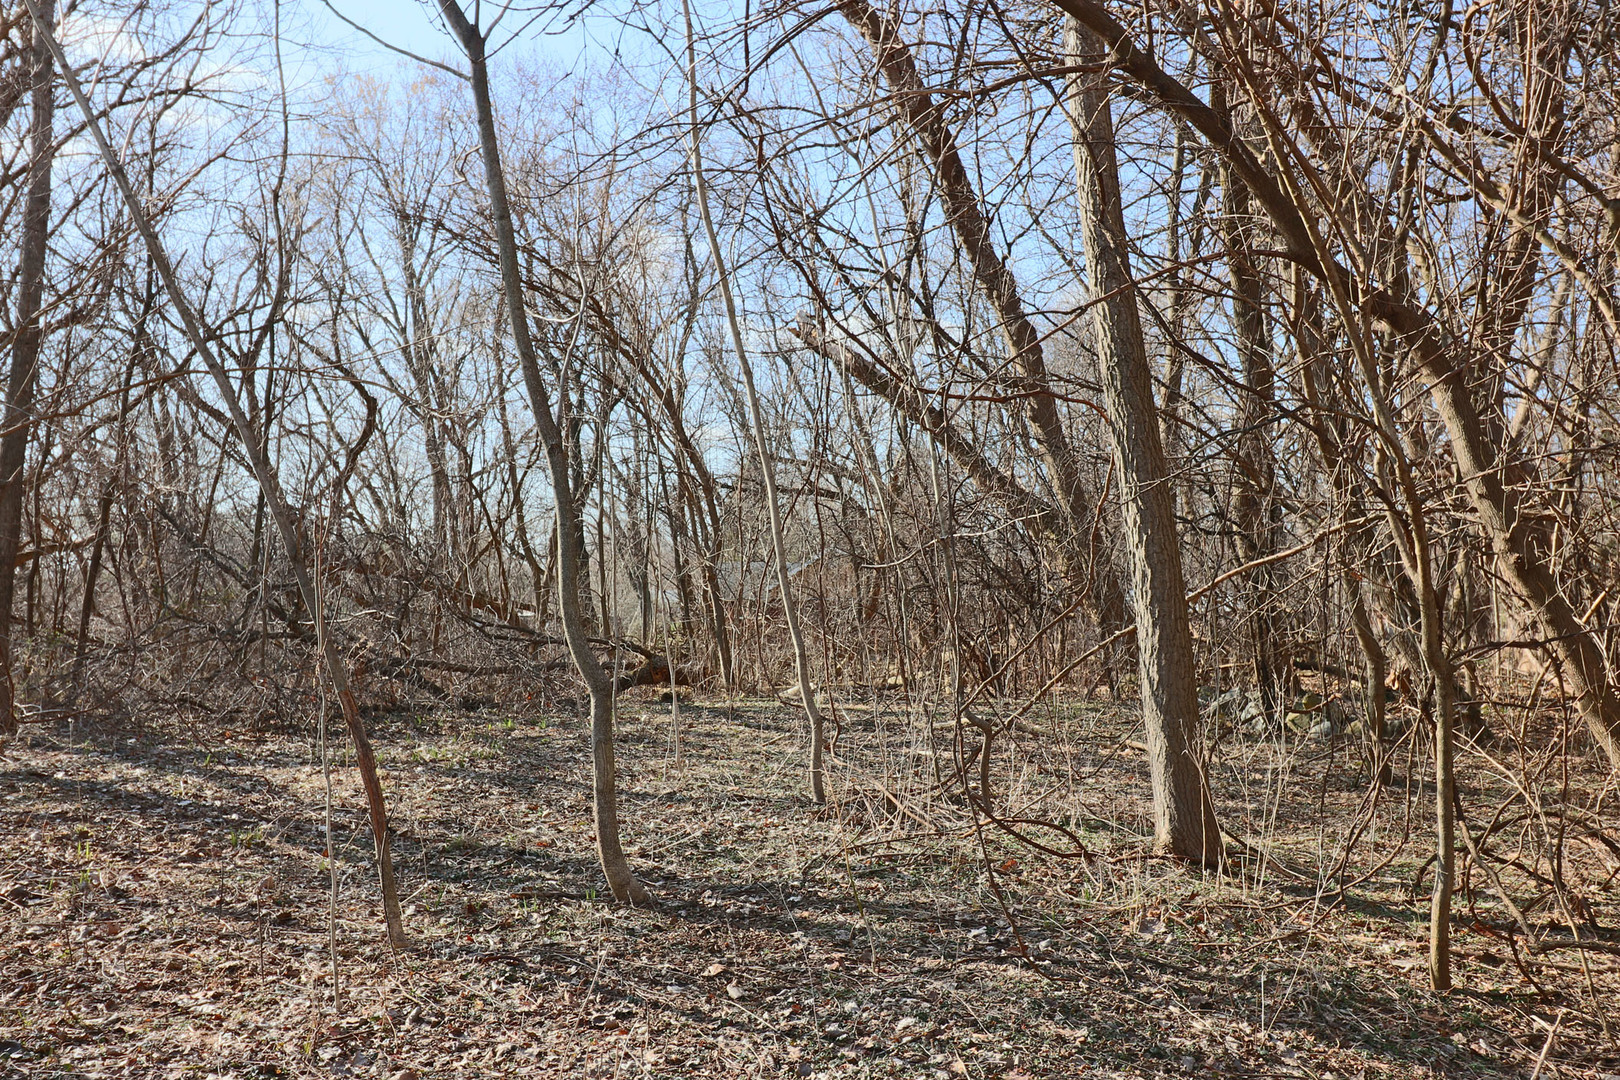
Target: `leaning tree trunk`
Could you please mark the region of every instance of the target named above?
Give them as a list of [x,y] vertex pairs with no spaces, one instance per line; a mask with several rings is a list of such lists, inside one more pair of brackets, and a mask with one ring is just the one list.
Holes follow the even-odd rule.
[[[1124,539],[1131,567],[1142,700],[1154,800],[1156,847],[1202,865],[1219,865],[1223,848],[1211,798],[1190,740],[1198,715],[1193,647],[1176,524],[1148,358],[1129,268],[1110,103],[1101,74],[1083,73],[1069,78],[1067,103],[1073,128],[1078,197],[1093,326],[1108,416],[1108,428],[1121,481],[1120,498]],[[1066,21],[1066,48],[1072,65],[1083,68],[1104,50],[1071,20]]]
[[549,467],[557,518],[557,560],[560,609],[568,650],[588,690],[591,706],[594,816],[599,859],[614,899],[640,905],[651,904],[651,897],[632,872],[622,846],[617,812],[616,767],[613,738],[614,681],[591,650],[580,599],[580,570],[583,533],[572,483],[569,452],[542,378],[525,311],[517,247],[494,120],[483,33],[469,21],[456,0],[439,0],[439,8],[468,57],[484,168],[505,299],[519,363]]
[[385,802],[375,757],[350,686],[346,666],[327,628],[321,597],[315,585],[295,521],[257,430],[243,410],[234,383],[215,352],[197,314],[182,289],[163,244],[123,168],[106,139],[98,117],[56,41],[50,35],[48,20],[34,0],[27,0],[37,34],[47,45],[137,228],[190,343],[215,382],[233,429],[280,533],[300,593],[314,623],[316,635],[355,750],[356,763],[365,790],[372,828],[389,942],[396,950],[407,946],[393,868]]
[[[53,65],[44,30],[35,31],[31,59],[32,113],[29,137],[30,153],[18,275],[18,303],[0,448],[0,733],[13,734],[17,728],[11,633],[16,561],[20,543],[24,500],[26,453],[32,430],[32,415],[43,332],[41,322],[44,270],[49,234],[54,137]],[[53,0],[44,0],[40,14],[42,27],[54,17]]]
[[1067,575],[1106,636],[1124,625],[1124,591],[1107,557],[1089,558],[1094,536],[1101,532],[1075,453],[1064,426],[1045,361],[1042,337],[1028,316],[1015,274],[997,251],[991,219],[986,214],[943,108],[933,99],[897,26],[864,0],[841,0],[837,10],[867,39],[896,106],[934,172],[943,209],[979,290],[995,311],[1008,347],[1010,376],[1003,380],[1005,389],[1024,399],[1026,416],[1055,491],[1064,534],[1060,545]]

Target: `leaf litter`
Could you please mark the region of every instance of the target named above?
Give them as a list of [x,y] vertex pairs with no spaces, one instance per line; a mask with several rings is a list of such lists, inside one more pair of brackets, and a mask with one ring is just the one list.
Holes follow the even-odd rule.
[[[198,740],[195,732],[92,733],[35,728],[0,761],[0,1077],[27,1077],[919,1077],[1297,1076],[1327,1078],[1530,1075],[1603,1077],[1620,1073],[1620,1058],[1581,1006],[1587,970],[1543,966],[1532,985],[1487,937],[1460,932],[1460,993],[1438,998],[1423,989],[1421,905],[1394,878],[1374,879],[1341,904],[1275,876],[1201,876],[1148,855],[1141,762],[1113,752],[1121,717],[1099,708],[1086,721],[1116,732],[1087,741],[1089,784],[1049,779],[1076,764],[1026,745],[1005,762],[1021,817],[1050,816],[1077,786],[1065,828],[1090,846],[1090,859],[1054,859],[976,823],[967,803],[895,766],[897,752],[840,760],[838,804],[818,811],[802,792],[795,713],[773,702],[688,704],[682,769],[671,764],[667,716],[627,701],[620,719],[621,809],[630,857],[660,902],[649,911],[607,904],[593,857],[587,736],[581,723],[557,715],[491,722],[486,715],[391,715],[373,719],[396,835],[395,850],[412,949],[395,957],[384,944],[363,797],[351,768],[335,770],[339,1005],[333,1003],[320,769],[308,740],[283,734]],[[1273,854],[1319,841],[1301,824],[1273,823]],[[1614,964],[1590,962],[1605,993],[1620,987]]]

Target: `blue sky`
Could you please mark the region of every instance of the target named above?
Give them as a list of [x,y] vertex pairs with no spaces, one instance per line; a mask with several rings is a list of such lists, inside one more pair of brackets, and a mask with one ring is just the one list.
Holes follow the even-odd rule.
[[[434,5],[416,0],[331,0],[333,8],[383,41],[434,60],[453,61],[458,56],[453,42],[439,20]],[[383,77],[398,66],[414,63],[369,39],[334,16],[322,0],[296,0],[308,27],[316,53],[328,52],[334,65]]]
[[[439,18],[434,0],[330,0],[340,14],[387,43],[431,59],[463,68],[459,50]],[[373,41],[335,17],[321,0],[294,0],[300,9],[301,35],[310,38],[312,60],[317,67],[347,69],[387,79],[397,71],[409,78],[419,65]],[[532,15],[513,10],[502,19],[494,44],[502,44],[511,32],[520,32],[519,42],[505,50],[501,56],[541,57],[567,66],[591,47],[604,44],[593,40],[593,30],[606,31],[605,19],[586,19],[569,26],[560,15],[546,14],[531,23]],[[485,2],[483,16],[486,24],[501,5]],[[468,0],[462,0],[468,10],[474,5]]]

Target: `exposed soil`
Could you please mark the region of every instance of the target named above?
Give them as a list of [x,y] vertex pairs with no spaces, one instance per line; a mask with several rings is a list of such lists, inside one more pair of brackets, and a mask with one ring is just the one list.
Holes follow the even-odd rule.
[[[1066,829],[1019,827],[1066,858],[1043,853],[973,819],[956,785],[935,783],[950,737],[915,713],[846,713],[835,807],[818,811],[804,795],[799,717],[773,701],[683,707],[683,763],[675,764],[667,704],[627,701],[619,728],[626,845],[661,906],[637,911],[602,901],[588,813],[588,738],[579,720],[484,713],[372,720],[398,833],[396,850],[413,949],[396,957],[385,948],[359,782],[344,760],[334,766],[341,1004],[333,1008],[321,767],[309,737],[30,728],[0,760],[0,1076],[15,1077],[345,1076],[880,1077],[1268,1076],[1337,1077],[1620,1074],[1620,1047],[1600,1029],[1602,1010],[1620,1027],[1620,955],[1614,882],[1586,889],[1591,945],[1528,956],[1480,876],[1459,900],[1457,986],[1448,997],[1429,993],[1424,965],[1428,879],[1413,885],[1430,845],[1430,792],[1396,784],[1347,865],[1343,894],[1330,875],[1369,789],[1352,748],[1338,744],[1224,746],[1215,780],[1225,826],[1255,846],[1224,873],[1206,875],[1148,856],[1144,766],[1126,713],[1098,706],[1045,713],[996,754],[997,800],[1009,817],[1063,822]],[[1539,933],[1565,933],[1548,908],[1531,911]]]

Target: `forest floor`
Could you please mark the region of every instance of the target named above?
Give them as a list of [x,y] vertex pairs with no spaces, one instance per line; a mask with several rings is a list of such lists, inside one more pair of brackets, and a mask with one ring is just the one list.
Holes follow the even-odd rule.
[[[677,763],[668,704],[625,701],[619,738],[625,846],[659,903],[644,911],[603,902],[589,815],[588,736],[581,721],[537,714],[395,714],[371,718],[398,833],[395,849],[412,948],[395,956],[385,946],[359,783],[345,759],[334,762],[334,829],[341,882],[336,925],[341,1004],[333,1006],[321,767],[310,737],[199,730],[83,733],[32,725],[0,758],[0,1077],[472,1076],[1025,1078],[1213,1075],[1262,1077],[1616,1076],[1620,1062],[1620,949],[1613,929],[1598,931],[1597,951],[1557,950],[1519,967],[1524,951],[1486,915],[1487,888],[1458,898],[1457,991],[1430,994],[1425,963],[1428,878],[1413,886],[1429,848],[1432,792],[1396,785],[1334,888],[1335,860],[1369,792],[1352,748],[1323,744],[1224,747],[1216,785],[1225,826],[1268,852],[1206,875],[1149,855],[1144,763],[1127,713],[1105,706],[1069,707],[1033,721],[1064,727],[1061,740],[1020,736],[997,755],[997,799],[1009,818],[1061,820],[1068,831],[1019,825],[1064,858],[1015,842],[934,781],[940,731],[911,713],[846,713],[832,808],[817,810],[805,795],[800,716],[773,701],[686,705]],[[1601,917],[1620,912],[1612,890],[1591,901]]]

